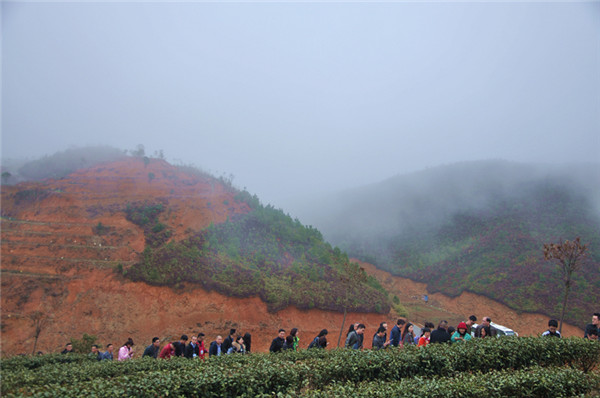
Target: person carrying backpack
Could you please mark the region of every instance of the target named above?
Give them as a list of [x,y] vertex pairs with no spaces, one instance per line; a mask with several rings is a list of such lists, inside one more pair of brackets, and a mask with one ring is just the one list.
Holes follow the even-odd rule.
[[327,335],[328,333],[327,329],[323,329],[319,334],[319,335],[314,338],[311,342],[308,347],[308,349],[317,348],[319,348],[320,347],[319,342],[320,337],[323,337]]

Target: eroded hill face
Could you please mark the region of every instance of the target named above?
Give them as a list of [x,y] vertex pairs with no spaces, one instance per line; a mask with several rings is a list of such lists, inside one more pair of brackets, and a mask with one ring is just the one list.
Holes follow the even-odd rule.
[[[248,213],[250,209],[246,203],[235,200],[236,191],[211,176],[190,174],[159,160],[128,159],[77,171],[60,180],[49,180],[2,187],[2,354],[32,353],[37,325],[41,326],[36,351],[57,352],[72,338],[81,338],[84,333],[97,336],[99,343],[119,345],[130,336],[135,339],[138,351],[156,335],[165,340],[175,340],[183,333],[190,335],[204,332],[209,342],[232,327],[253,334],[253,349],[265,352],[280,328],[300,327],[305,344],[323,328],[339,328],[343,314],[320,310],[302,311],[291,306],[275,313],[269,311],[266,304],[258,297],[236,298],[204,290],[197,284],[184,283],[179,288],[152,286],[125,278],[121,270],[139,262],[148,241],[148,231],[132,221],[127,209],[163,207],[156,222],[168,226],[170,240],[181,241],[214,223],[219,225],[236,214]],[[377,326],[385,317],[380,314],[362,314],[352,318]],[[337,335],[329,340],[337,344]],[[134,217],[144,217],[139,211]]]
[[14,273],[41,273],[45,275],[75,276],[80,269],[89,267],[110,268],[131,264],[137,260],[145,245],[144,231],[126,219],[125,210],[128,204],[163,204],[168,210],[160,215],[160,221],[168,225],[172,233],[171,239],[179,240],[211,224],[222,222],[230,215],[249,211],[247,204],[233,201],[233,192],[213,178],[198,176],[191,176],[160,160],[152,160],[146,163],[138,159],[131,159],[107,164],[76,172],[63,179],[21,184],[2,188],[2,272],[7,275]]
[[[134,306],[138,304],[123,302],[120,296],[106,293],[108,285],[128,282],[114,280],[113,269],[127,266],[137,261],[145,245],[144,231],[126,219],[125,208],[127,204],[163,204],[167,210],[160,215],[160,221],[168,225],[172,233],[171,239],[181,239],[213,223],[222,222],[235,213],[249,212],[247,204],[234,201],[234,191],[212,177],[185,173],[161,160],[128,159],[78,171],[61,180],[49,180],[2,187],[2,326],[3,352],[23,352],[21,346],[30,336],[25,322],[35,310],[56,317],[50,322],[60,328],[54,331],[61,341],[70,337],[81,337],[73,330],[61,330],[68,325],[91,334],[100,334],[112,317],[122,315],[100,312],[105,305]],[[100,294],[84,308],[77,305],[88,294]],[[91,284],[84,281],[95,272],[101,272],[103,277]],[[73,289],[80,285],[88,285],[73,298]]]
[[[126,218],[127,204],[163,205],[165,210],[159,214],[158,221],[167,225],[172,234],[169,239],[181,240],[213,223],[223,223],[228,217],[250,211],[246,204],[235,200],[233,190],[210,176],[191,175],[160,160],[127,159],[76,172],[63,179],[2,187],[1,251],[2,355],[32,353],[37,325],[41,326],[36,351],[57,352],[72,338],[80,338],[85,333],[97,336],[99,343],[121,345],[129,336],[134,339],[138,356],[154,335],[164,340],[175,340],[183,333],[190,335],[204,332],[208,342],[232,328],[253,334],[253,351],[266,351],[279,328],[299,327],[302,349],[323,328],[328,328],[330,345],[336,347],[343,313],[319,310],[299,310],[291,306],[275,313],[269,312],[265,303],[257,297],[235,298],[208,291],[188,283],[178,289],[154,286],[124,278],[119,270],[138,261],[147,241],[144,230]],[[415,305],[414,320],[464,319],[474,308],[463,305],[436,305],[422,310]],[[376,276],[385,287],[404,301],[411,298],[404,295],[411,282],[381,272],[364,264],[369,274]],[[382,320],[392,324],[397,314],[364,314],[349,313],[344,330],[351,322],[360,321],[367,325],[368,341]],[[541,317],[538,323],[523,331],[529,334],[545,330],[547,318]],[[494,307],[495,312],[484,312],[503,323],[501,307]],[[487,302],[473,296],[478,302],[477,310],[482,312]],[[512,327],[520,319],[518,315],[507,322]],[[415,283],[413,289],[425,288]]]

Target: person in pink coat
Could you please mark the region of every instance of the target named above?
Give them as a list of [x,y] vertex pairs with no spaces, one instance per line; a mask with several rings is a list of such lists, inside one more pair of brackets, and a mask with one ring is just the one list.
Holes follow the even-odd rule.
[[132,348],[134,344],[133,340],[130,337],[125,344],[119,349],[118,354],[118,361],[122,361],[126,360],[131,359],[133,354],[133,350]]

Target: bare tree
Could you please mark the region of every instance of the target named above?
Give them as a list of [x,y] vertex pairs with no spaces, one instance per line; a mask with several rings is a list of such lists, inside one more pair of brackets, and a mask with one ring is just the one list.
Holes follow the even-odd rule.
[[32,355],[34,355],[36,351],[37,343],[41,332],[47,325],[49,321],[48,317],[45,312],[40,311],[36,311],[32,313],[27,317],[32,321],[34,328],[34,343],[32,351]]
[[339,348],[347,314],[347,309],[350,304],[350,292],[355,290],[355,287],[359,286],[367,280],[366,271],[355,263],[347,262],[343,264],[344,274],[340,275],[340,281],[345,288],[344,307],[344,314],[341,328],[338,340],[337,347]]
[[572,277],[573,273],[579,270],[583,264],[583,261],[587,254],[588,244],[581,244],[579,236],[573,242],[567,240],[561,243],[554,243],[544,244],[543,252],[545,260],[550,261],[555,261],[559,264],[560,268],[563,273],[565,290],[559,328],[559,332],[562,332],[562,328],[568,297],[572,283]]

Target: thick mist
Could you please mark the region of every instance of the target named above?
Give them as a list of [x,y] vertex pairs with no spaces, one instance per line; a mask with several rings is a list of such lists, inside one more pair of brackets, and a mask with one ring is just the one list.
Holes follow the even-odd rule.
[[[160,151],[173,164],[192,164],[217,176],[233,176],[233,183],[281,209],[303,197],[371,184],[393,176],[464,161],[499,159],[528,163],[596,162],[600,151],[600,35],[600,2],[247,2],[36,2],[6,1],[2,3],[2,61],[1,158],[35,159],[74,147],[106,146],[127,150],[143,144],[148,155]],[[478,198],[451,191],[443,193],[452,201]],[[429,209],[442,207],[443,203],[432,202],[413,205]],[[394,218],[408,219],[410,215],[394,214]]]
[[288,209],[305,223],[316,226],[334,245],[344,241],[376,240],[380,237],[387,239],[393,236],[415,233],[438,228],[449,221],[456,213],[488,213],[500,204],[535,194],[534,190],[558,188],[585,202],[600,222],[600,165],[596,163],[557,165],[543,164],[526,164],[503,161],[475,161],[447,165],[393,177],[377,183],[303,200],[296,203],[290,203]]

